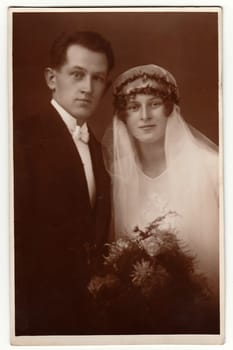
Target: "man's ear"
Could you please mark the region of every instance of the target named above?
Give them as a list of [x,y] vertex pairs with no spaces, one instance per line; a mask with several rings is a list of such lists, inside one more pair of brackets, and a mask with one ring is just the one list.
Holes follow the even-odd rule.
[[45,78],[47,84],[50,89],[50,90],[55,91],[56,85],[56,71],[53,69],[49,67],[47,67],[44,72]]

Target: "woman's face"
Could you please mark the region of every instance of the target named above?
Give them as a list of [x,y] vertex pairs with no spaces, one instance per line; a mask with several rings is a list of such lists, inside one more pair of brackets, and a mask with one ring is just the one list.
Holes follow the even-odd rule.
[[153,95],[139,94],[131,97],[126,106],[126,117],[125,121],[129,132],[139,143],[156,143],[164,141],[165,131],[167,122],[167,118],[164,105],[162,99]]

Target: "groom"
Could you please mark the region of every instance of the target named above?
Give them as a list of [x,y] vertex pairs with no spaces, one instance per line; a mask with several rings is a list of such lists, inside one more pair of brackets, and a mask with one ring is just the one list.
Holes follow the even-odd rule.
[[52,93],[52,99],[48,103],[46,109],[36,113],[19,124],[14,123],[14,195],[15,273],[15,335],[64,335],[89,334],[89,318],[96,316],[88,313],[87,291],[88,273],[88,259],[91,255],[98,254],[106,241],[107,233],[109,228],[110,210],[109,180],[104,168],[100,145],[86,123],[96,110],[107,88],[109,73],[113,67],[114,59],[110,44],[101,36],[94,32],[76,32],[69,35],[63,34],[54,43],[50,52],[50,65],[45,71],[46,82]]

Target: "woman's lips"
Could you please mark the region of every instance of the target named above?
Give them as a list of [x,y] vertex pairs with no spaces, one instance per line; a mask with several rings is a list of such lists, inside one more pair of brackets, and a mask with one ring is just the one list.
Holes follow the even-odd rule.
[[156,127],[156,125],[152,124],[154,125],[144,125],[139,127],[139,128],[144,129],[150,129]]

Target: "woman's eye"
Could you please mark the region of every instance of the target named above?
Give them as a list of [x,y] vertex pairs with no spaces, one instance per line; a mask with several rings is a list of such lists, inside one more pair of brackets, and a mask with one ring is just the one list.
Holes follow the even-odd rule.
[[155,108],[161,105],[163,103],[160,101],[152,101],[151,103],[151,107]]
[[134,104],[130,104],[127,106],[127,110],[133,111],[137,111],[139,107],[138,105]]

